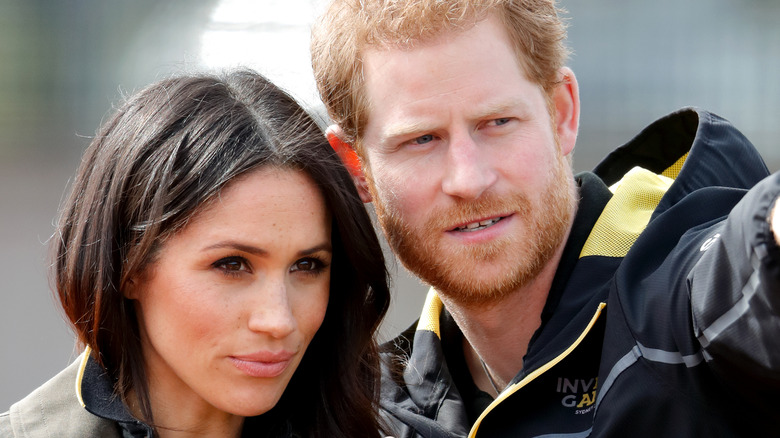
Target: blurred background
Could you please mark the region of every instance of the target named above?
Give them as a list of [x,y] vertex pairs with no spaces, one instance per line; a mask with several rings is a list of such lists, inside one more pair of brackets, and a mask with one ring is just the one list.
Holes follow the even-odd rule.
[[[67,365],[79,353],[49,288],[47,242],[52,233],[57,210],[89,139],[115,103],[144,85],[173,73],[249,66],[267,75],[316,112],[323,112],[314,88],[308,56],[309,25],[321,8],[321,0],[77,0],[62,2],[50,0],[0,0],[0,280],[0,413]],[[574,161],[576,171],[589,170],[610,150],[623,143],[656,118],[687,104],[707,108],[732,121],[756,144],[772,170],[780,170],[780,87],[777,76],[780,71],[780,2],[769,0],[671,0],[643,1],[571,0],[560,2],[569,10],[569,41],[574,53],[570,63],[579,80],[582,100],[581,130]],[[386,339],[416,320],[426,289],[394,262],[394,303],[381,335]]]

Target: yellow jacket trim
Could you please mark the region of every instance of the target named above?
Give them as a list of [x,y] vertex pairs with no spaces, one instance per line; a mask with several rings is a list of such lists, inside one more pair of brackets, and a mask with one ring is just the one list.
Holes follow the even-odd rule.
[[663,176],[673,179],[676,179],[680,172],[684,163],[688,157],[688,153],[686,153],[673,164],[662,173]]
[[469,438],[474,438],[482,421],[490,412],[495,407],[510,396],[547,371],[566,357],[580,344],[595,324],[607,304],[602,302],[598,306],[594,315],[589,323],[584,330],[572,345],[571,345],[554,359],[535,370],[520,381],[504,389],[498,396],[482,413],[473,426],[469,434]]
[[646,227],[659,202],[673,182],[671,178],[656,174],[640,167],[636,167],[631,170],[618,182],[609,189],[614,193],[593,228],[580,254],[580,258],[595,255],[611,257],[624,257],[638,237]]
[[89,358],[91,354],[91,349],[88,345],[85,350],[82,354],[81,362],[79,366],[75,383],[76,394],[79,402],[82,408],[86,407],[82,394],[82,383],[86,366]]
[[417,330],[433,331],[441,340],[440,324],[439,320],[443,306],[443,305],[435,289],[431,287],[428,292],[419,321],[417,326]]

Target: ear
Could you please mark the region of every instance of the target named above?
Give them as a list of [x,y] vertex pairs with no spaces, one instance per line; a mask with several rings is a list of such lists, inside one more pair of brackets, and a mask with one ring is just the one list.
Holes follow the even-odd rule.
[[138,298],[139,281],[134,277],[127,280],[122,288],[122,293],[125,298],[131,300],[137,300]]
[[580,103],[578,85],[576,78],[572,70],[568,67],[564,67],[558,72],[561,77],[561,81],[554,89],[552,95],[552,101],[556,117],[556,129],[560,143],[560,147],[563,155],[568,155],[573,151],[576,141],[578,131],[580,110]]
[[365,175],[361,166],[361,162],[352,144],[343,140],[343,132],[338,125],[330,125],[325,132],[329,143],[339,156],[351,175],[358,190],[361,199],[365,204],[373,201],[369,192]]

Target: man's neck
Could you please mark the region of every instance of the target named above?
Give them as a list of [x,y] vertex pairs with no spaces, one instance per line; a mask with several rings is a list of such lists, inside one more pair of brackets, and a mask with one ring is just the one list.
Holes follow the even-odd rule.
[[568,235],[567,235],[551,260],[533,282],[510,294],[501,300],[487,305],[466,305],[450,299],[444,293],[440,293],[440,298],[464,335],[463,345],[464,357],[475,384],[482,390],[496,397],[493,384],[500,392],[522,368],[525,355],[531,338],[541,323],[541,317]]

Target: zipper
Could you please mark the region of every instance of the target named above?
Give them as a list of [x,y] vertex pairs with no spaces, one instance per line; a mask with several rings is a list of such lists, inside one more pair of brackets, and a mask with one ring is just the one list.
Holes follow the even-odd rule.
[[602,302],[598,306],[594,315],[584,330],[574,342],[574,343],[556,357],[542,366],[533,371],[520,381],[506,388],[498,396],[481,414],[472,427],[468,437],[475,438],[480,425],[484,418],[499,404],[547,371],[566,357],[578,346],[587,335],[593,327],[606,306],[606,303]]

